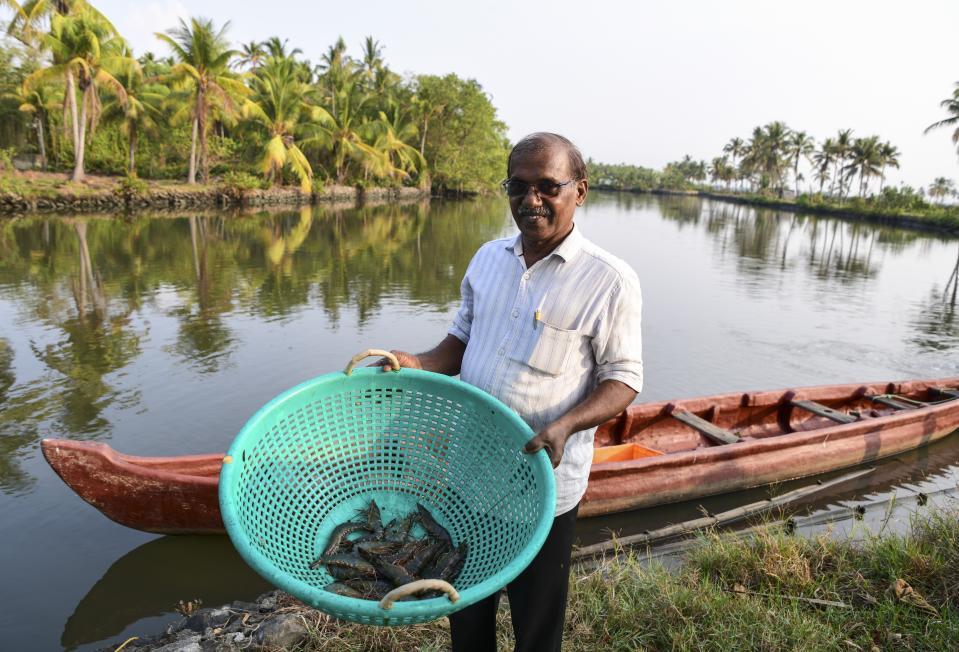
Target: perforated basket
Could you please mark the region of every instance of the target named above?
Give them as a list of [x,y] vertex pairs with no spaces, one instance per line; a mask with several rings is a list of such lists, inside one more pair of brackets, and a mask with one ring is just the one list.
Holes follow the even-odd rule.
[[[355,357],[345,372],[324,375],[288,390],[265,405],[244,426],[229,449],[220,475],[219,498],[224,522],[232,542],[246,562],[269,581],[312,606],[338,618],[361,623],[392,626],[429,621],[461,609],[495,592],[517,576],[538,552],[551,526],[555,504],[554,474],[545,451],[529,456],[521,448],[534,433],[513,411],[483,391],[448,376],[412,369],[385,372],[380,368],[351,369],[366,352]],[[311,569],[337,524],[353,519],[374,498],[385,522],[414,511],[420,501],[450,533],[454,544],[468,543],[466,562],[454,585],[459,594],[455,603],[451,596],[399,602],[385,609],[380,603],[337,595],[322,588],[333,581],[324,567]]]

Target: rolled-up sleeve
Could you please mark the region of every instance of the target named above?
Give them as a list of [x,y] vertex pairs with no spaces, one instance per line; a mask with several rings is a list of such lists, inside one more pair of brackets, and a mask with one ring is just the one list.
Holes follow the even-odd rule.
[[461,284],[461,305],[454,319],[448,332],[460,340],[466,345],[469,341],[473,315],[473,294],[472,287],[470,283],[470,269],[468,268]]
[[627,274],[610,294],[608,302],[598,322],[592,342],[592,347],[596,362],[596,380],[597,384],[607,380],[617,380],[627,385],[637,392],[641,392],[643,384],[642,342],[641,329],[642,300],[641,290],[638,278]]

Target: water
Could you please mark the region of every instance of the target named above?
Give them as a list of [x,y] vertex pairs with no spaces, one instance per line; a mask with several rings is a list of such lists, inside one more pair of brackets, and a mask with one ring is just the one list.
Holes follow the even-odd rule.
[[[90,649],[162,629],[178,599],[202,598],[207,605],[253,597],[267,586],[239,560],[224,537],[157,537],[117,526],[77,498],[44,463],[38,443],[45,436],[106,441],[122,452],[149,456],[223,451],[248,417],[272,396],[304,379],[343,367],[354,353],[370,347],[422,350],[440,341],[457,306],[459,283],[472,254],[482,242],[515,232],[503,200],[480,201],[340,210],[321,208],[245,214],[214,212],[175,216],[20,218],[0,221],[0,510],[5,536],[0,538],[3,584],[0,625],[8,649]],[[959,254],[959,241],[928,234],[683,198],[593,194],[576,219],[586,236],[631,263],[644,283],[645,400],[814,384],[959,375],[959,330],[954,293],[946,286]],[[886,499],[956,488],[959,447],[957,436],[882,464],[874,474],[807,503],[813,515]],[[606,528],[629,533],[696,516],[700,504],[713,513],[768,496],[768,488],[580,523],[579,539],[586,544],[606,537]],[[888,521],[885,509],[877,509],[873,522]],[[894,513],[892,523],[905,523],[904,513]]]

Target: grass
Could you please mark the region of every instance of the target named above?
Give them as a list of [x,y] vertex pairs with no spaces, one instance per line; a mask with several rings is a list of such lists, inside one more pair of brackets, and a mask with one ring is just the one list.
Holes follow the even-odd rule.
[[[54,198],[64,195],[79,197],[111,193],[122,189],[127,178],[120,176],[87,175],[83,182],[70,182],[68,174],[33,171],[21,172],[0,171],[0,193],[14,194],[26,199],[41,198]],[[200,184],[190,186],[181,182],[166,180],[137,180],[147,190],[166,190],[179,187],[189,190],[206,190],[213,187]]]
[[[859,543],[822,536],[806,540],[770,528],[747,540],[727,534],[706,534],[686,554],[680,569],[671,571],[627,554],[589,570],[574,567],[563,650],[863,650],[959,650],[959,512],[939,512],[915,522],[909,535],[872,538]],[[450,648],[447,620],[412,627],[385,629],[342,623],[302,607],[313,629],[304,652],[351,650],[441,650]],[[512,648],[508,606],[504,600],[497,619],[500,649]]]

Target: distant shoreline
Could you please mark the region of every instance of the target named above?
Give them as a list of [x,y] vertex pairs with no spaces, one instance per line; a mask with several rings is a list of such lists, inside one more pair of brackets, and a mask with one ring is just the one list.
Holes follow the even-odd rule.
[[927,216],[916,214],[888,212],[879,210],[858,210],[853,206],[820,205],[798,202],[783,198],[767,197],[759,195],[726,193],[700,190],[636,189],[621,190],[607,187],[595,187],[591,189],[606,193],[648,194],[670,196],[692,196],[730,203],[807,214],[812,214],[836,217],[849,220],[870,222],[876,224],[921,230],[952,235],[959,235],[959,218],[952,215]]

